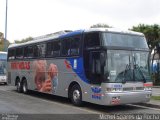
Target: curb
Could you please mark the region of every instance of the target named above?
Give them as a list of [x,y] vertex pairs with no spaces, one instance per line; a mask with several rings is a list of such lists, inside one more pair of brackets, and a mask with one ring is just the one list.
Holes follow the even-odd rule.
[[149,103],[139,103],[135,105],[141,105],[142,106],[155,108],[160,109],[160,105]]
[[153,86],[153,88],[160,88],[160,86]]

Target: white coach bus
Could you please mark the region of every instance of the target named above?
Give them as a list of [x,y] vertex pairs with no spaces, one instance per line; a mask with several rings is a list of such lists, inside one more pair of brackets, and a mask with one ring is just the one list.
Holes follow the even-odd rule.
[[50,36],[42,37],[32,41],[20,44],[11,45],[8,49],[8,80],[10,84],[17,86],[17,91],[26,93],[28,90],[32,90],[46,93],[70,98],[74,105],[81,105],[82,101],[85,101],[97,104],[104,105],[116,105],[132,103],[149,102],[152,92],[152,81],[150,75],[149,65],[150,61],[149,49],[144,35],[141,33],[130,31],[124,31],[112,28],[92,28],[85,30],[80,30],[69,32],[61,32],[61,34],[57,34]]

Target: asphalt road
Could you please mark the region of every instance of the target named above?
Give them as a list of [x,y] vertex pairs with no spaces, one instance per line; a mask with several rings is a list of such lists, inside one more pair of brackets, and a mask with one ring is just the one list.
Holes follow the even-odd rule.
[[[100,119],[103,117],[103,119],[107,119],[109,114],[114,119],[115,116],[112,115],[124,115],[128,114],[132,115],[137,114],[143,115],[152,114],[159,114],[159,119],[160,117],[160,109],[146,107],[135,105],[130,104],[130,105],[108,106],[102,106],[89,103],[84,103],[83,107],[79,107],[73,106],[69,100],[65,98],[42,94],[35,92],[32,91],[28,94],[17,93],[15,90],[15,87],[11,86],[8,86],[0,85],[0,110],[1,116],[0,114],[0,119],[5,120],[8,118],[16,120],[21,120],[21,119],[25,120],[32,119],[32,120],[36,119],[41,120],[46,119],[50,120],[51,119],[53,120],[53,118],[57,120],[59,119],[70,120],[75,119],[73,120],[94,119]],[[101,115],[105,115],[106,116],[99,116]],[[125,119],[128,120],[128,118]]]

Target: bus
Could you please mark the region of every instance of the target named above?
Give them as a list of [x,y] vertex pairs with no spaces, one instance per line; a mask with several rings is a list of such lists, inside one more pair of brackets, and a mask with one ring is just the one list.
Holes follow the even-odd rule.
[[6,68],[7,66],[7,52],[4,52],[0,51],[0,83],[7,84],[6,74],[7,74]]
[[73,104],[78,106],[82,104],[84,101],[96,104],[109,106],[125,104],[147,102],[149,101],[152,93],[152,88],[153,84],[150,75],[150,58],[149,49],[144,35],[141,33],[126,30],[121,30],[114,28],[92,28],[88,29],[72,31],[65,31],[50,35],[39,37],[32,41],[24,43],[10,45],[8,49],[8,82],[12,85],[16,86],[18,92],[22,92],[25,93],[29,90],[37,91],[45,93],[69,98]]

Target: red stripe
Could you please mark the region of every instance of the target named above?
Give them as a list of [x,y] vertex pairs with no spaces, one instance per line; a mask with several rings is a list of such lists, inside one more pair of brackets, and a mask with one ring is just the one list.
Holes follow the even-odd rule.
[[72,68],[70,64],[69,64],[67,60],[64,61],[64,62],[66,66],[67,69],[71,69]]
[[151,83],[144,83],[144,85],[143,83],[144,87],[152,87],[154,85]]

